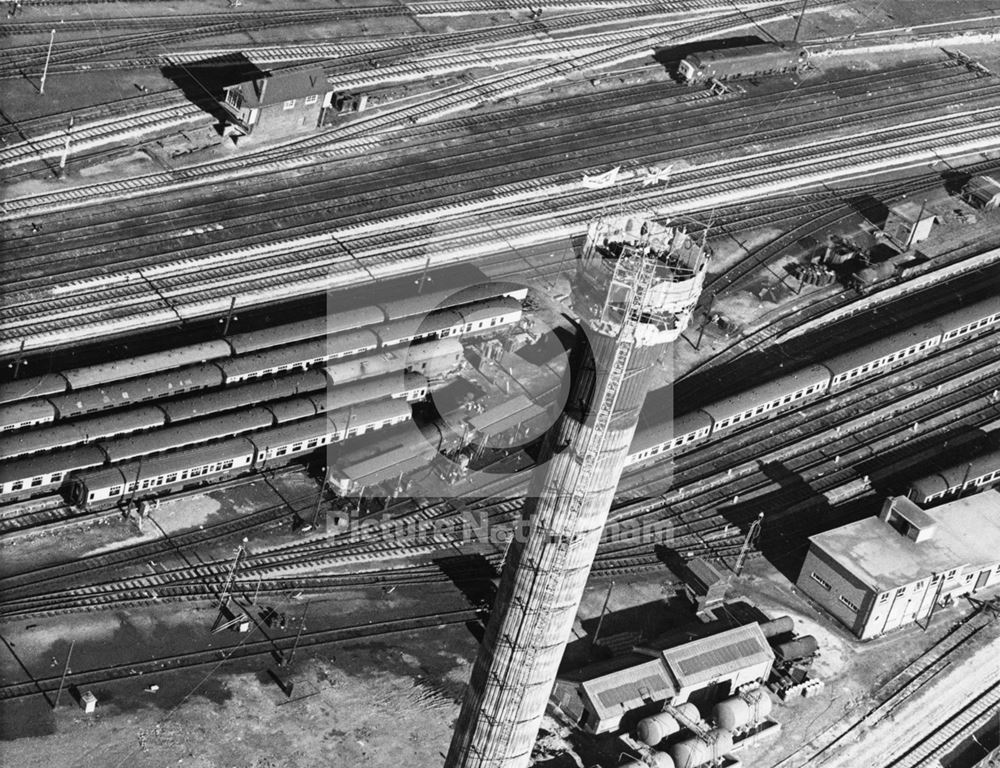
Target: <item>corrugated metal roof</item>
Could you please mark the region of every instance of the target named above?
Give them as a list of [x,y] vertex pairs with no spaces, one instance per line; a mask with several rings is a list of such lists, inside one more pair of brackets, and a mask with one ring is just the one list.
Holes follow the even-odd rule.
[[603,718],[616,715],[639,706],[648,700],[658,701],[669,698],[676,692],[662,661],[655,659],[609,673],[581,683],[581,687],[586,693],[599,717]]
[[677,681],[683,687],[696,686],[733,673],[745,668],[773,660],[774,656],[758,624],[749,624],[676,647],[662,651],[664,660]]

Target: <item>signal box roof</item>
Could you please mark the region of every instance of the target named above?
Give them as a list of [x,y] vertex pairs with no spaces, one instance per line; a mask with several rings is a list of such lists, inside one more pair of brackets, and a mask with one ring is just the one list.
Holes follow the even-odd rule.
[[259,77],[226,87],[226,91],[239,91],[243,98],[246,106],[254,108],[309,96],[323,94],[331,90],[323,70],[320,66],[306,69],[274,73],[265,73]]

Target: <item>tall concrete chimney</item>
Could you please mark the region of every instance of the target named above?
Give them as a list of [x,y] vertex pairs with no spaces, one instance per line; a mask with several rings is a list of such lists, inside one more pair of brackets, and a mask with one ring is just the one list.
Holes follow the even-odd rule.
[[703,285],[707,263],[705,248],[682,231],[629,215],[592,223],[577,272],[573,302],[584,326],[569,362],[573,377],[567,408],[545,440],[522,515],[522,530],[509,549],[496,600],[463,702],[445,768],[526,768],[605,525],[655,365],[687,325]]

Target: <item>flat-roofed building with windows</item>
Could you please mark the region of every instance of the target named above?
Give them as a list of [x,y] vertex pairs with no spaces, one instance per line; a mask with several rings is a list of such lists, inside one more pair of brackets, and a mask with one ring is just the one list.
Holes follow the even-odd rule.
[[925,510],[902,495],[887,500],[879,516],[862,520],[810,537],[810,546],[797,582],[799,588],[863,640],[872,638],[930,616],[937,605],[946,605],[962,595],[978,592],[1000,583],[1000,493],[991,490]]

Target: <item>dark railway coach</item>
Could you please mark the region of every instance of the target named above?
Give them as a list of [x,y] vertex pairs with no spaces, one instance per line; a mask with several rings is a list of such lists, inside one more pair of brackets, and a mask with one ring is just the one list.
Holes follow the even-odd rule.
[[808,50],[796,43],[766,43],[750,46],[722,48],[691,54],[680,62],[678,71],[681,78],[689,84],[702,83],[712,79],[725,80],[801,71],[808,65],[809,57]]

